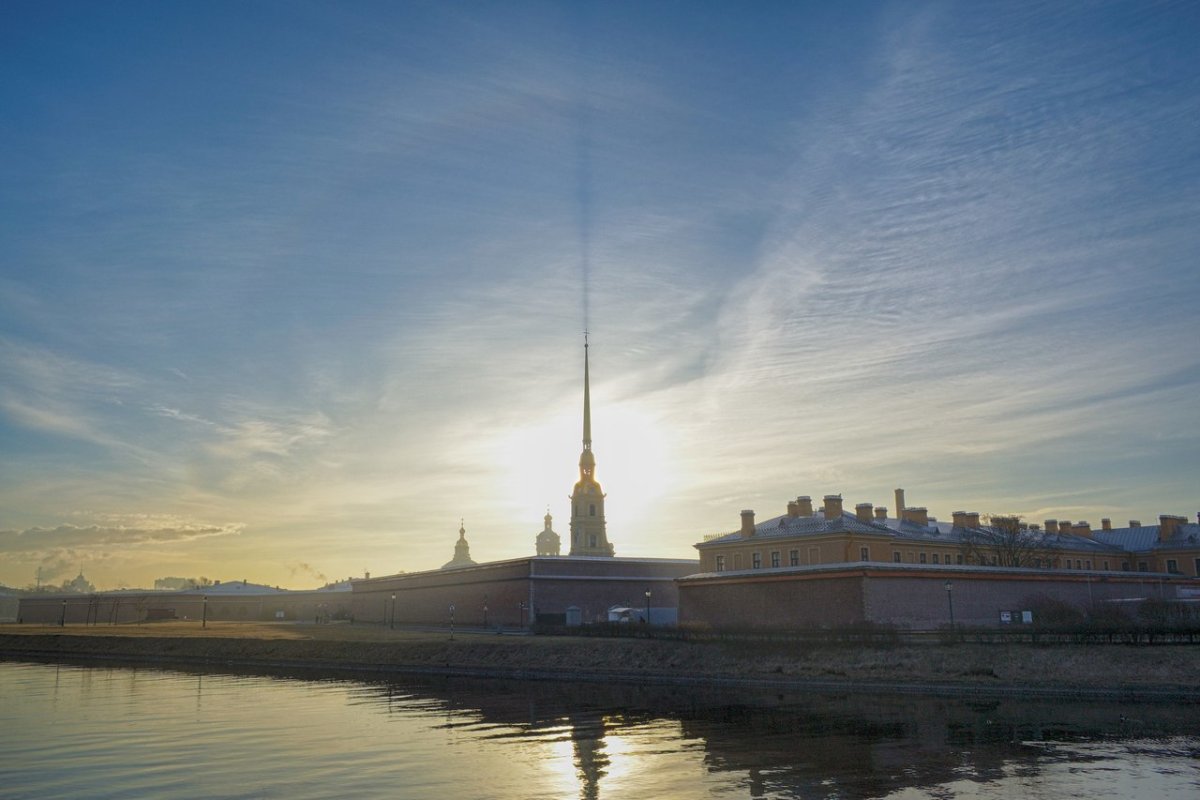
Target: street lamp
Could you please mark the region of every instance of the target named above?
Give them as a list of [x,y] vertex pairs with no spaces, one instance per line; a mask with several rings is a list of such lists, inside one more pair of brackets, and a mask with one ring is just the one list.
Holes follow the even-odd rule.
[[483,625],[486,631],[488,625],[488,604],[487,602],[488,598],[487,594],[484,595],[483,610]]
[[647,588],[644,593],[645,598],[646,602],[646,610],[645,621],[648,625],[650,621],[650,613],[651,591]]
[[207,614],[207,604],[208,600],[207,595],[204,595],[202,599],[202,628],[206,628]]
[[450,628],[450,638],[452,642],[454,639],[454,620],[455,606],[452,602],[449,606]]
[[394,630],[394,622],[396,602],[396,594],[392,592],[391,597],[391,610],[389,626],[390,629]]
[[951,631],[955,628],[952,588],[953,590],[952,582],[949,580],[945,580],[943,587],[947,594],[948,602]]
[[68,601],[64,598],[62,601],[62,607],[60,619],[60,627],[65,627],[65,619],[67,608]]

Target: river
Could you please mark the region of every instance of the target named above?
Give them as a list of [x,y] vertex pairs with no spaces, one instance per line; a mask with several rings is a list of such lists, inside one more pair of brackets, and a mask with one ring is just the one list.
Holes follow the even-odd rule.
[[0,796],[7,798],[540,798],[985,798],[1200,798],[1200,713],[1195,705],[985,700],[946,697],[699,692],[695,689],[442,679],[366,680],[116,666],[88,666],[0,662]]

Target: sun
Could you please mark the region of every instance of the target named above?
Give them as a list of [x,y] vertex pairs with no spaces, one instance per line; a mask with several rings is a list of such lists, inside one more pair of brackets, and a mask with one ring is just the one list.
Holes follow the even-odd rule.
[[[613,542],[618,555],[647,555],[638,551],[637,543],[646,539],[642,535],[656,505],[665,497],[671,475],[668,467],[669,437],[666,429],[655,416],[633,401],[609,405],[592,404],[592,438],[596,464],[595,476],[606,494],[606,518],[609,541]],[[569,550],[569,497],[574,483],[579,479],[578,463],[582,445],[582,419],[580,411],[563,412],[508,431],[498,449],[504,460],[504,485],[509,502],[516,509],[529,509],[532,515],[540,516],[548,506],[555,519],[554,528],[564,537],[563,552]]]

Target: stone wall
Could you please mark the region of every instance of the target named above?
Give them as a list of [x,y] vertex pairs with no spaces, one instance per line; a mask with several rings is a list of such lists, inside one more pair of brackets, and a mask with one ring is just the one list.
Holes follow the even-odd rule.
[[680,581],[680,624],[721,630],[792,629],[874,623],[916,630],[931,630],[950,624],[951,606],[958,626],[1001,626],[1001,613],[1031,610],[1046,597],[1084,611],[1102,604],[1135,610],[1141,600],[1175,600],[1200,587],[1196,579],[1162,574],[1060,571],[959,566],[879,565],[852,565],[696,575]]

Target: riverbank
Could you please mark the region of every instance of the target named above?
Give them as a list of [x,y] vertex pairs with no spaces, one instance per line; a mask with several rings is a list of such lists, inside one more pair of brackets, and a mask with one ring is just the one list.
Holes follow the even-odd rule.
[[1190,646],[1136,647],[1125,646],[909,645],[881,648],[857,646],[810,648],[780,644],[688,642],[670,640],[508,635],[458,630],[452,641],[448,631],[390,630],[375,626],[239,623],[168,622],[142,625],[42,627],[0,624],[0,659],[114,661],[258,669],[283,669],[376,674],[431,674],[528,679],[802,688],[832,691],[872,691],[1003,695],[1143,698],[1200,702],[1200,648]]

